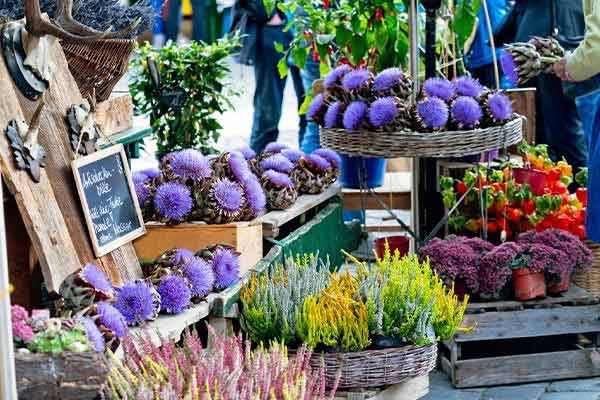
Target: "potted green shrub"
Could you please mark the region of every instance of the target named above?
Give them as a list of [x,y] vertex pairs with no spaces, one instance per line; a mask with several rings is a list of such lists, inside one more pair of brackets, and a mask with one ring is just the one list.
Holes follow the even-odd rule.
[[[170,43],[161,49],[155,49],[149,44],[143,45],[136,50],[137,55],[131,63],[133,78],[130,84],[130,89],[137,113],[149,115],[154,138],[158,147],[157,155],[159,158],[174,151],[192,148],[207,154],[215,153],[215,145],[220,135],[221,126],[215,116],[232,108],[231,97],[237,94],[227,82],[231,71],[226,60],[239,43],[239,37],[235,37],[223,38],[212,44],[192,42],[185,45]],[[152,68],[156,66],[154,75]]]

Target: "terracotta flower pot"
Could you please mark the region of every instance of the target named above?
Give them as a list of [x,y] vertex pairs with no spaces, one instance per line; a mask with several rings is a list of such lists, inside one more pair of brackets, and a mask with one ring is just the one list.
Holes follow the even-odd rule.
[[514,290],[514,296],[516,300],[521,301],[529,300],[546,296],[546,289],[544,273],[542,272],[533,272],[527,268],[520,268],[512,271]]
[[570,276],[566,275],[568,276],[563,277],[561,281],[553,285],[549,286],[548,286],[547,290],[549,294],[553,295],[557,295],[568,291],[569,290],[570,282]]
[[389,244],[390,254],[394,255],[397,249],[401,258],[409,253],[410,238],[406,236],[399,235],[397,236],[391,236],[387,237],[379,238],[374,241],[374,246],[376,253],[379,258],[383,258],[385,255],[385,250],[386,242]]
[[537,196],[540,196],[544,194],[544,189],[546,185],[546,176],[545,172],[530,168],[513,168],[513,175],[516,182],[520,184],[528,184],[531,188],[532,193]]

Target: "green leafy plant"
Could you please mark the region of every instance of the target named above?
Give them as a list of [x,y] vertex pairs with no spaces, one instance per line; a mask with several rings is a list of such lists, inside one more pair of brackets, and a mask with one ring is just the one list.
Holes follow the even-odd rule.
[[[162,156],[170,152],[190,148],[194,148],[205,154],[215,153],[215,145],[220,135],[221,126],[215,116],[232,108],[231,97],[237,95],[226,82],[230,74],[230,70],[225,60],[239,44],[239,37],[235,36],[230,38],[223,38],[212,44],[192,42],[185,45],[170,43],[159,50],[152,48],[148,43],[137,48],[137,55],[131,63],[133,78],[130,84],[130,89],[137,112],[149,115],[153,132],[158,148],[158,156]],[[154,83],[147,63],[148,57],[156,61],[160,74],[161,88],[185,91],[185,100],[179,110],[167,107],[161,101],[161,93]]]

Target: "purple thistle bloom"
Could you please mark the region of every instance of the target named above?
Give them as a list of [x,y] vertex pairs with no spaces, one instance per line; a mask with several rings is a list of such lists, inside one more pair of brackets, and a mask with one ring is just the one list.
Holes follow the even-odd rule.
[[192,296],[199,297],[204,297],[210,293],[213,289],[215,280],[215,275],[211,264],[202,258],[194,257],[185,264],[182,269],[184,277],[189,281],[192,287]]
[[347,107],[344,113],[343,118],[343,125],[347,131],[354,131],[360,128],[364,121],[367,115],[368,107],[366,103],[362,101],[354,101]]
[[228,179],[219,179],[214,184],[212,189],[215,200],[223,210],[234,213],[240,211],[244,204],[244,195],[243,190],[240,185]]
[[248,163],[241,153],[235,152],[231,152],[229,158],[228,163],[231,170],[233,174],[239,182],[243,182],[246,178],[247,175],[252,173],[249,168]]
[[511,118],[513,114],[513,110],[512,103],[509,97],[502,93],[498,92],[491,95],[487,100],[487,105],[493,118],[499,121],[505,121]]
[[281,152],[281,154],[293,163],[296,163],[304,154],[302,151],[294,149],[286,149]]
[[145,169],[138,172],[141,174],[144,174],[147,178],[148,180],[152,180],[160,177],[161,173],[161,172],[159,169],[155,168],[147,168],[149,169]]
[[153,318],[156,312],[154,301],[154,290],[150,284],[144,281],[129,282],[117,290],[115,306],[122,314],[129,325],[135,325]]
[[514,60],[513,56],[507,51],[502,51],[499,61],[503,72],[509,82],[515,86],[519,84],[519,78],[518,67]]
[[367,84],[370,78],[371,78],[371,74],[368,70],[364,69],[359,69],[349,72],[343,77],[342,82],[344,89],[349,90],[354,90],[359,89]]
[[79,320],[85,332],[87,338],[90,343],[96,352],[103,352],[105,349],[105,343],[104,338],[102,334],[98,328],[93,320],[89,317],[80,317]]
[[186,279],[176,275],[167,275],[162,278],[157,288],[157,290],[161,297],[162,310],[170,314],[179,314],[189,307],[192,294]]
[[417,105],[417,113],[422,120],[426,127],[431,129],[442,128],[447,124],[449,116],[449,112],[447,104],[442,100],[436,97],[432,97],[421,100]]
[[325,101],[325,95],[321,93],[314,97],[308,108],[306,115],[309,120],[314,120],[316,116],[324,110],[326,106]]
[[471,127],[478,123],[483,115],[482,109],[478,103],[474,98],[465,96],[460,96],[452,103],[451,110],[452,118],[462,126]]
[[210,177],[212,174],[212,170],[208,159],[202,155],[199,151],[192,149],[188,149],[172,153],[170,156],[169,166],[172,170],[174,174],[182,178],[187,179],[201,180],[201,179]]
[[342,120],[342,112],[345,106],[345,104],[340,101],[336,101],[330,105],[327,110],[324,117],[324,127],[330,129],[337,128],[341,126]]
[[340,83],[344,76],[348,73],[352,71],[352,69],[348,64],[344,64],[339,66],[330,72],[324,79],[324,88],[329,89],[335,85]]
[[190,191],[186,186],[176,182],[166,182],[158,186],[154,199],[154,206],[161,217],[171,220],[179,220],[185,218],[192,208],[193,204]]
[[341,166],[341,157],[334,151],[330,149],[326,148],[323,148],[315,150],[313,154],[315,154],[323,158],[338,168]]
[[114,307],[110,304],[105,302],[97,303],[97,309],[99,317],[101,324],[113,332],[118,339],[122,339],[124,337],[128,334],[128,328],[127,323],[123,315]]
[[458,95],[462,96],[477,97],[481,95],[485,90],[478,80],[468,76],[464,76],[458,78],[453,81],[454,86]]
[[284,156],[280,154],[276,154],[266,158],[259,163],[259,167],[263,170],[271,169],[280,172],[285,173],[289,173],[294,167],[293,163],[289,159]]
[[149,181],[149,179],[147,175],[143,173],[138,171],[139,172],[134,172],[132,175],[132,180],[134,184],[134,185],[147,183],[145,182]]
[[271,142],[266,145],[266,146],[264,151],[268,153],[278,153],[282,151],[284,149],[288,148],[287,146],[281,143],[275,142]]
[[194,257],[194,253],[191,250],[183,248],[178,248],[175,252],[172,257],[172,263],[176,266],[182,265],[183,264],[187,262]]
[[399,68],[389,68],[382,71],[375,77],[373,85],[373,92],[379,92],[392,89],[395,86],[400,83],[403,78],[403,71]]
[[331,168],[331,164],[324,158],[314,153],[312,153],[306,156],[305,157],[305,161],[306,160],[316,167],[317,169],[324,170]]
[[263,189],[260,183],[256,177],[252,175],[253,179],[249,179],[249,180],[245,182],[244,189],[249,209],[250,209],[255,217],[259,215],[266,210],[267,203],[267,199]]
[[237,149],[246,159],[247,161],[256,157],[256,152],[250,148],[248,147],[244,147]]
[[369,121],[373,126],[378,128],[386,125],[392,122],[398,113],[398,109],[395,101],[393,97],[385,97],[377,100],[372,103],[368,113]]
[[424,83],[423,89],[427,96],[436,97],[440,98],[445,101],[449,101],[453,97],[455,93],[455,89],[451,82],[444,78],[428,78]]
[[98,291],[103,293],[110,297],[114,296],[114,290],[112,285],[105,273],[99,269],[95,264],[87,263],[82,269],[80,276],[82,280],[93,287]]
[[141,207],[145,207],[144,206],[151,198],[151,191],[149,187],[147,186],[145,182],[142,182],[136,181],[135,176],[133,180],[136,195],[139,203]]
[[239,280],[240,265],[239,264],[239,257],[235,251],[226,247],[220,247],[214,251],[212,262],[215,275],[215,285],[217,289],[225,289],[235,283]]
[[274,170],[267,170],[263,173],[263,177],[267,179],[274,185],[279,187],[290,188],[294,187],[294,184],[291,179],[287,174],[281,173]]

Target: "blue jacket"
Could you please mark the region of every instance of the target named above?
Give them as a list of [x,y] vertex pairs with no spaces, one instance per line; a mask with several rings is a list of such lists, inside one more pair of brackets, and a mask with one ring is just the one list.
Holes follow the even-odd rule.
[[[478,15],[478,25],[476,37],[466,58],[467,66],[470,69],[476,69],[493,63],[492,51],[489,42],[489,36],[483,6],[481,6]],[[490,20],[493,32],[494,34],[505,20],[512,7],[509,1],[505,0],[487,0],[488,9],[490,16]],[[498,48],[497,51],[497,57],[500,56]]]

